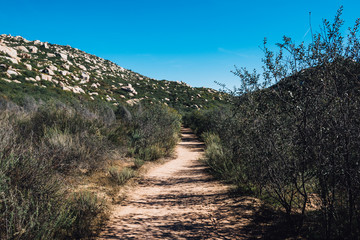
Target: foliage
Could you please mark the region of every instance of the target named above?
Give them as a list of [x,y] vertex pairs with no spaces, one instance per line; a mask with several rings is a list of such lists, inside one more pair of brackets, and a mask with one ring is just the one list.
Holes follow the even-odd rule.
[[129,110],[123,107],[120,108],[117,113],[125,128],[122,126],[116,131],[125,131],[129,140],[130,150],[130,154],[141,159],[148,161],[154,160],[169,155],[177,142],[181,124],[181,117],[176,111],[164,105],[141,105],[139,106],[135,106]]
[[360,140],[359,112],[360,106],[360,44],[358,34],[360,20],[356,21],[354,28],[350,28],[346,43],[341,34],[341,27],[343,23],[341,19],[342,8],[340,8],[332,24],[324,19],[324,27],[321,32],[313,35],[313,42],[307,46],[303,43],[296,46],[289,37],[284,37],[283,42],[277,45],[280,51],[276,54],[267,48],[266,39],[264,43],[264,72],[262,77],[255,71],[251,72],[243,68],[235,69],[234,74],[240,78],[242,86],[233,93],[232,107],[228,112],[219,109],[208,112],[195,113],[190,119],[190,124],[195,124],[199,131],[211,131],[214,135],[203,135],[208,142],[206,153],[209,165],[222,177],[241,186],[245,185],[257,195],[280,204],[287,213],[289,221],[293,221],[292,214],[300,214],[300,221],[292,224],[299,230],[308,215],[308,203],[313,196],[322,200],[315,213],[318,220],[315,227],[326,239],[355,238],[360,233],[360,191],[358,187],[360,182],[359,152]]
[[141,167],[145,162],[144,160],[137,158],[135,158],[134,161],[134,167],[137,169]]
[[[106,168],[108,153],[116,150],[126,152],[126,148],[132,146],[137,150],[136,154],[152,160],[161,156],[166,152],[171,152],[171,148],[175,145],[179,128],[179,118],[177,113],[169,108],[152,108],[132,109],[133,112],[129,119],[120,114],[117,120],[113,110],[106,105],[79,105],[76,101],[71,105],[55,100],[48,101],[44,103],[29,97],[23,99],[22,106],[16,104],[4,98],[0,99],[0,239],[62,239],[92,237],[97,228],[104,219],[105,203],[94,194],[86,192],[72,193],[68,181],[75,175],[92,172],[102,168]],[[130,178],[136,176],[135,171],[129,168],[110,170],[111,177],[119,184],[123,184]],[[131,139],[132,132],[138,132],[148,139]],[[160,124],[168,124],[173,127],[171,131],[164,131],[165,127]],[[165,138],[166,143],[161,140],[163,132],[171,135]],[[136,165],[140,167],[144,162],[138,158]],[[155,152],[158,146],[162,149],[161,155]],[[151,127],[157,130],[146,135]]]
[[99,224],[104,220],[105,216],[104,211],[106,208],[104,201],[99,199],[96,194],[89,192],[79,192],[74,194],[69,198],[70,206],[70,210],[75,219],[74,223],[71,226],[71,237],[76,239],[94,237]]
[[9,156],[2,155],[0,158],[1,167],[0,172],[0,235],[1,239],[52,239],[56,237],[60,238],[66,235],[74,221],[75,217],[71,214],[70,207],[62,198],[63,192],[58,180],[47,164],[30,157],[9,155]]
[[135,171],[130,168],[123,168],[120,172],[119,169],[116,167],[111,167],[109,170],[110,179],[114,182],[119,185],[123,185],[124,184],[130,179],[135,176]]

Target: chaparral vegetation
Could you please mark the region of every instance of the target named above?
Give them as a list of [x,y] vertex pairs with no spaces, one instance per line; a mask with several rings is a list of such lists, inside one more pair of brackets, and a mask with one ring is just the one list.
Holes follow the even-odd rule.
[[265,39],[263,49],[265,54],[262,74],[242,68],[236,68],[233,73],[240,78],[240,87],[231,93],[232,99],[230,106],[194,112],[185,116],[185,123],[197,131],[207,144],[206,162],[218,177],[236,185],[243,191],[260,197],[272,206],[285,212],[284,221],[288,223],[293,233],[312,238],[339,239],[356,239],[360,233],[360,106],[360,45],[358,32],[360,24],[359,18],[353,27],[348,29],[348,35],[344,38],[342,32],[343,19],[341,19],[342,7],[337,13],[333,22],[323,20],[323,27],[319,33],[313,34],[311,43],[297,45],[288,37],[284,37],[276,52],[270,50]]

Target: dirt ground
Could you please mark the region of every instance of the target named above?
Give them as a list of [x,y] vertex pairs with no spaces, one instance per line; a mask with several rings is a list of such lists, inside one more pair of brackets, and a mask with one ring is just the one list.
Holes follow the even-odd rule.
[[254,215],[260,204],[258,199],[247,197],[234,197],[229,195],[229,187],[213,179],[206,171],[206,166],[198,159],[202,157],[204,146],[189,129],[183,128],[182,133],[182,139],[176,148],[176,158],[148,171],[141,179],[138,185],[128,192],[128,198],[115,207],[106,227],[100,235],[100,239],[241,239],[258,238],[254,236],[249,236],[249,230],[244,231],[252,222]]

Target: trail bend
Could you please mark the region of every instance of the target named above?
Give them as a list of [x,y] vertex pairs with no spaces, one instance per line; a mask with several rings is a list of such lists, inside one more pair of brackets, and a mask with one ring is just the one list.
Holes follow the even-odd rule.
[[114,209],[107,225],[101,234],[99,239],[249,239],[248,231],[243,231],[251,221],[258,204],[257,200],[249,197],[229,197],[229,187],[217,181],[206,172],[206,166],[199,161],[204,151],[204,144],[197,139],[190,129],[183,128],[181,141],[176,148],[176,157],[162,165],[150,170],[143,176],[138,185],[128,193],[129,197]]

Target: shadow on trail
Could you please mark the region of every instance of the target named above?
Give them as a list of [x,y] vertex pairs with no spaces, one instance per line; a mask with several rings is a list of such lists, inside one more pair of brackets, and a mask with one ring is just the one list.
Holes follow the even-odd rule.
[[[178,192],[173,192],[164,194],[160,193],[155,195],[149,196],[146,199],[125,201],[124,205],[131,205],[137,208],[144,209],[157,209],[160,213],[164,208],[183,209],[183,211],[175,211],[170,214],[166,214],[159,216],[145,216],[141,213],[128,215],[126,219],[122,218],[114,219],[114,225],[122,226],[122,228],[110,227],[106,229],[107,234],[102,236],[103,238],[114,239],[245,239],[258,238],[262,231],[254,231],[254,212],[256,209],[256,200],[248,197],[240,196],[235,197],[226,192],[202,194]],[[142,180],[139,184],[146,187],[157,186],[161,188],[170,188],[174,185],[178,185],[199,184],[217,182],[211,177],[203,178],[197,176],[199,172],[204,172],[203,165],[195,165],[199,168],[195,171],[186,171],[194,174],[193,178],[190,173],[185,177],[164,180],[151,178]],[[206,211],[193,213],[191,209],[207,208],[209,205],[213,206],[217,204],[218,208],[210,214]],[[144,236],[144,230],[150,237]]]
[[183,133],[181,140],[181,141],[178,145],[191,149],[192,152],[204,152],[205,145],[204,143],[199,141],[197,137],[195,137],[192,133],[186,134]]
[[[255,210],[247,198],[241,198],[235,201],[226,194],[210,194],[208,195],[180,195],[182,196],[161,195],[148,201],[139,203],[131,203],[142,205],[141,207],[151,208],[156,207],[160,212],[162,207],[172,207],[181,205],[185,208],[189,208],[193,205],[201,205],[205,207],[212,202],[228,202],[229,205],[225,205],[210,214],[204,213],[192,213],[190,208],[186,213],[173,213],[169,215],[158,216],[149,218],[140,216],[140,214],[130,214],[127,219],[119,218],[116,223],[124,226],[121,230],[111,227],[107,229],[107,235],[102,236],[105,238],[114,239],[247,239],[252,238],[249,234],[248,230],[243,230],[239,226],[247,222],[251,222],[253,217],[250,212]],[[145,229],[150,238],[143,236]],[[119,238],[113,236],[123,236]],[[259,236],[253,236],[254,239]],[[133,227],[137,225],[137,229]]]
[[196,144],[198,143],[194,144],[180,144],[178,145],[183,146],[190,149],[193,152],[204,152],[204,150],[205,144],[201,143]]
[[[260,204],[258,200],[251,197],[243,196],[235,196],[229,193],[227,188],[222,188],[214,191],[219,184],[211,175],[206,173],[206,165],[199,162],[193,162],[191,165],[183,167],[177,171],[170,177],[162,178],[157,176],[153,177],[148,176],[139,180],[139,189],[151,189],[150,193],[144,197],[126,200],[120,205],[127,206],[131,206],[129,213],[124,216],[114,218],[111,225],[105,228],[101,239],[255,239],[262,236],[262,230],[256,226],[258,218],[255,213],[259,208]],[[182,141],[179,145],[185,147],[191,151],[203,151],[204,145],[190,132],[183,131],[183,136]]]

